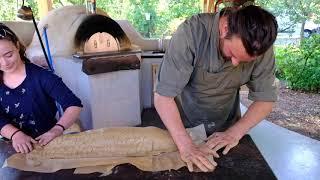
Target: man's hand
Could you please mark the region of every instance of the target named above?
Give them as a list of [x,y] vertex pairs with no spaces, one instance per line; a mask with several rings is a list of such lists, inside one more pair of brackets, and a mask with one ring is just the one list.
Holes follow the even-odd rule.
[[181,148],[179,150],[181,158],[184,162],[186,162],[188,168],[190,172],[193,172],[193,164],[195,164],[200,170],[204,172],[213,171],[217,165],[217,163],[213,161],[213,165],[207,158],[207,156],[213,155],[214,157],[218,158],[219,156],[216,152],[212,150],[205,144],[198,146],[197,146],[192,143],[188,143],[190,144],[187,144]]
[[206,157],[210,155],[217,157],[217,153],[212,150],[206,145],[198,146],[194,145],[191,138],[186,131],[181,119],[177,106],[175,102],[174,97],[169,97],[163,96],[155,92],[154,97],[154,101],[155,107],[161,118],[168,130],[179,150],[181,158],[187,165],[190,172],[194,171],[193,170],[193,164],[194,164],[203,171],[205,172],[209,171],[213,171],[217,163],[213,162],[211,164]]
[[38,143],[42,146],[43,146],[47,145],[50,141],[59,136],[63,133],[63,129],[57,126],[55,126],[47,132],[37,137],[36,140],[38,140]]
[[210,136],[209,137],[207,143],[206,143],[209,148],[216,152],[220,149],[224,147],[225,147],[222,153],[225,155],[229,152],[229,150],[238,145],[240,138],[238,138],[234,135],[233,134],[226,131],[224,132],[218,132],[214,133]]
[[13,148],[14,148],[16,152],[21,153],[28,153],[32,151],[33,150],[33,146],[32,143],[35,144],[38,142],[34,140],[34,139],[29,136],[25,134],[21,131],[18,131],[12,138],[12,142]]

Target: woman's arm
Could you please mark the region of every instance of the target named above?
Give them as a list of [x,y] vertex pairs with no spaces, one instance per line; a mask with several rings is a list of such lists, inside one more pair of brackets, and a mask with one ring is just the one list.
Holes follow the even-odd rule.
[[71,106],[66,109],[62,116],[57,123],[59,125],[56,125],[53,127],[47,132],[43,134],[36,138],[37,141],[38,139],[38,143],[43,146],[49,143],[50,141],[59,136],[62,135],[64,130],[69,128],[79,117],[81,111],[81,107],[73,106]]
[[81,101],[64,83],[61,78],[50,72],[44,71],[41,75],[41,85],[43,90],[51,97],[57,102],[59,103],[64,111],[63,114],[58,121],[56,125],[52,127],[49,131],[37,137],[36,140],[39,140],[39,145],[45,145],[56,137],[61,135],[65,129],[69,128],[79,117],[82,106]]
[[18,130],[20,130],[11,124],[7,124],[1,128],[1,135],[6,138],[9,139],[11,139],[12,134]]
[[57,124],[63,125],[62,126],[66,129],[68,129],[71,125],[75,123],[78,118],[79,120],[80,113],[82,108],[77,106],[70,106],[72,107],[68,107],[65,111],[62,116],[58,121]]
[[8,139],[12,140],[12,145],[16,152],[21,153],[27,153],[31,151],[32,151],[33,147],[32,144],[38,142],[33,139],[33,138],[25,134],[19,129],[10,124],[8,124],[4,126],[3,127],[1,130],[1,135],[7,138]]

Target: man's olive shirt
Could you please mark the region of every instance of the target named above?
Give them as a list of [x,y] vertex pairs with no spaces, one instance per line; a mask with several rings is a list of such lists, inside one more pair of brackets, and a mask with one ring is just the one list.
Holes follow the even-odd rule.
[[270,48],[267,52],[251,62],[241,63],[237,66],[233,66],[230,60],[224,60],[221,55],[219,49],[219,13],[213,14],[206,13],[193,16],[180,25],[171,40],[160,68],[155,91],[162,96],[175,97],[181,116],[186,127],[192,127],[204,123],[208,133],[224,130],[230,126],[241,117],[240,110],[239,90],[242,85],[246,84],[249,89],[248,99],[255,101],[267,101],[272,102],[277,100],[277,90],[274,83],[275,77],[275,64],[273,48]]

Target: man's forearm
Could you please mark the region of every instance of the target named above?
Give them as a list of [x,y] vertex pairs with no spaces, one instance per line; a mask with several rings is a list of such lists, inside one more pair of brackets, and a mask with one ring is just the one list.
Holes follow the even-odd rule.
[[226,131],[231,133],[239,139],[245,135],[249,130],[263,120],[272,110],[272,109],[274,102],[269,102],[255,101],[257,102],[253,102],[249,107],[247,111],[242,118]]
[[176,104],[174,100],[174,99],[175,98],[162,96],[156,93],[155,93],[154,97],[154,101],[155,107],[163,122],[167,128],[178,148],[183,147],[183,144],[188,143],[192,143],[192,141],[190,137],[187,133],[185,128],[183,124]]

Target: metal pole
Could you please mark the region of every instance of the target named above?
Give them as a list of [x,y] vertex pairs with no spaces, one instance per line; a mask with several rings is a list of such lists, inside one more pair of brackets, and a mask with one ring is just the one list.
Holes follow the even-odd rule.
[[32,20],[35,27],[36,32],[40,43],[42,49],[47,63],[50,70],[52,71],[53,69],[53,67],[52,67],[50,62],[49,61],[48,57],[43,44],[42,39],[41,37],[38,29],[37,26],[33,13],[32,14]]

